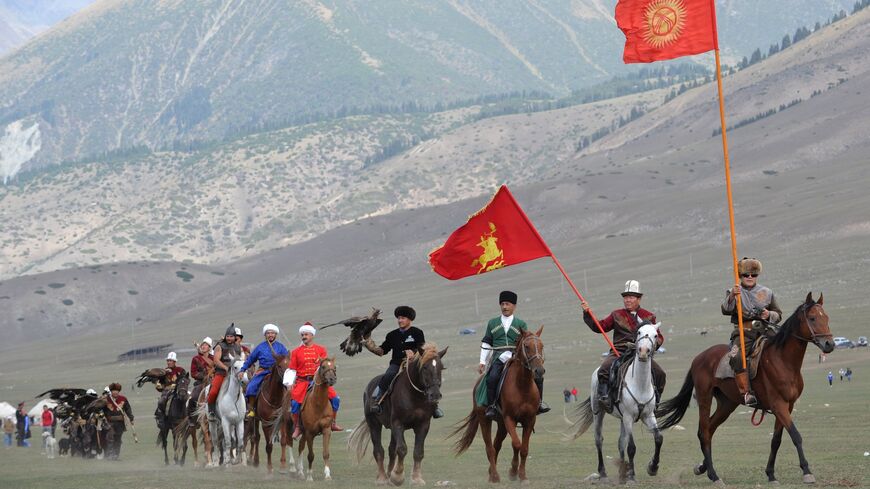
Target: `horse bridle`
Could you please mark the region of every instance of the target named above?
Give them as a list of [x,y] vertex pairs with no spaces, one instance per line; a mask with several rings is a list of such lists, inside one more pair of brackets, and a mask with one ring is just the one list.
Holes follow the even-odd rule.
[[802,308],[802,310],[804,316],[804,320],[811,334],[809,338],[804,337],[793,332],[792,331],[792,336],[808,343],[811,342],[815,345],[820,346],[816,338],[831,338],[833,341],[833,337],[832,333],[818,334],[813,328],[809,320],[808,313],[809,310],[818,305],[816,302],[812,304]]
[[637,359],[640,361],[647,361],[654,355],[656,348],[655,349],[656,340],[652,336],[648,334],[644,334],[642,337],[636,338],[635,343],[635,356],[637,352],[637,347],[641,340],[646,339],[650,341],[650,353],[648,359],[645,360],[638,357]]
[[[426,389],[427,389],[431,386],[425,384],[424,382],[420,382],[423,384],[423,389],[421,389],[415,385],[413,380],[411,377],[410,372],[411,368],[410,361],[407,361],[405,367],[405,371],[410,385],[413,389],[419,393],[424,394]],[[421,370],[423,365],[422,362],[422,356],[417,361]]]
[[524,363],[524,367],[529,370],[533,370],[531,363],[535,358],[540,358],[542,363],[545,361],[542,348],[538,346],[539,342],[537,341],[534,342],[535,347],[534,354],[535,355],[529,356],[526,349],[526,340],[533,339],[537,340],[537,335],[529,335],[520,342],[520,348],[525,358]]
[[[323,385],[324,382],[322,382],[318,383],[318,375],[320,371],[322,364],[322,360],[318,365],[318,366],[314,374],[313,379],[314,385],[317,386]],[[336,367],[333,362],[333,371],[337,371],[337,367]]]

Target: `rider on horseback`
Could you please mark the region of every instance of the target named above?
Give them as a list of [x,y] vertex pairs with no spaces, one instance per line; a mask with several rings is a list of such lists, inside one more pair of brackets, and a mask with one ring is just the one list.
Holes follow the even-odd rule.
[[[499,351],[498,357],[493,361],[486,379],[488,405],[485,415],[489,418],[494,418],[497,414],[496,406],[497,402],[496,395],[499,382],[506,363],[513,355],[512,349],[515,348],[521,331],[527,331],[527,326],[525,322],[514,316],[518,295],[511,291],[501,291],[499,298],[502,315],[489,321],[486,327],[486,332],[481,345],[479,373],[483,375],[487,362],[494,351]],[[543,378],[535,380],[541,399],[538,409],[538,414],[547,412],[551,409],[543,400]]]
[[[622,293],[624,308],[616,310],[599,322],[604,332],[613,331],[613,343],[620,356],[624,356],[634,343],[638,327],[641,323],[648,322],[653,324],[657,322],[655,315],[651,312],[640,307],[640,302],[643,295],[640,291],[639,281],[630,280],[625,283],[625,289]],[[611,351],[603,360],[598,371],[598,403],[607,413],[612,409],[609,391],[610,373],[611,367],[617,356]],[[655,387],[656,403],[658,403],[666,383],[666,375],[663,369],[653,360],[651,366],[653,381]],[[591,316],[589,306],[585,301],[581,301],[584,321],[593,332],[600,333]],[[660,330],[656,344],[656,349],[664,343],[664,338]]]
[[191,363],[191,376],[194,380],[193,389],[188,404],[188,413],[190,425],[195,426],[196,420],[193,414],[196,409],[199,397],[205,385],[210,368],[214,368],[213,356],[211,350],[213,346],[213,340],[209,337],[205,337],[198,346],[197,355],[194,356]]
[[177,365],[177,354],[174,352],[169,352],[166,358],[167,367],[165,368],[166,373],[162,382],[158,381],[155,385],[156,389],[161,392],[155,415],[158,422],[163,419],[164,415],[168,410],[168,405],[172,398],[175,392],[176,383],[186,372],[183,368]]
[[207,397],[209,417],[213,419],[215,411],[215,404],[222,384],[226,376],[232,362],[240,358],[242,354],[242,350],[240,344],[234,325],[230,325],[227,329],[224,336],[214,349],[214,354],[213,359],[215,371],[214,377],[209,388],[208,399]]
[[266,339],[255,347],[251,354],[246,360],[239,373],[241,379],[246,370],[251,367],[254,363],[258,363],[258,369],[255,375],[251,378],[246,390],[245,394],[248,400],[249,409],[247,415],[249,417],[254,417],[256,412],[255,401],[262,382],[276,361],[275,355],[287,356],[289,353],[286,347],[275,339],[279,333],[279,328],[273,324],[267,324],[263,326],[263,334]]
[[[412,358],[415,353],[422,352],[422,348],[425,343],[425,337],[423,331],[411,325],[417,316],[415,310],[409,306],[399,306],[393,311],[399,328],[391,331],[387,334],[384,341],[380,346],[376,346],[371,337],[366,339],[365,346],[371,352],[379,356],[392,352],[392,356],[387,369],[381,377],[377,386],[372,394],[371,411],[376,414],[380,414],[383,397],[394,379],[400,370],[403,360]],[[436,406],[432,418],[442,418],[444,414],[441,408]]]
[[[329,357],[326,348],[314,343],[315,329],[309,321],[299,328],[302,344],[292,351],[289,364],[284,374],[283,384],[291,390],[291,414],[294,425],[292,439],[298,439],[302,433],[302,428],[300,420],[300,411],[307,391],[319,367],[320,360]],[[334,414],[331,431],[343,431],[344,429],[335,422],[340,405],[340,399],[333,387],[328,386],[328,395]]]
[[762,263],[757,259],[745,257],[737,263],[740,277],[740,284],[727,291],[726,297],[721,306],[722,315],[731,316],[731,323],[735,326],[730,336],[731,350],[729,354],[731,366],[735,373],[735,381],[740,392],[744,397],[744,403],[752,408],[758,402],[751,391],[748,372],[743,368],[743,364],[740,354],[738,318],[736,308],[736,295],[740,293],[744,328],[744,346],[747,362],[753,346],[758,337],[766,330],[767,325],[774,325],[781,320],[782,313],[776,301],[772,290],[757,283],[757,278],[762,269]]

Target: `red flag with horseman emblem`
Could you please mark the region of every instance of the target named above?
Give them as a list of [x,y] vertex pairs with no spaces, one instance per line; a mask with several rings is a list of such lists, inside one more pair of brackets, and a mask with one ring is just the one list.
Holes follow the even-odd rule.
[[711,50],[718,49],[714,0],[619,0],[616,6],[615,15],[618,26],[625,34],[626,40],[623,58],[625,63],[645,63],[703,53]]
[[490,202],[480,210],[469,218],[467,223],[452,233],[444,244],[429,254],[429,264],[436,273],[450,280],[454,280],[491,271],[500,268],[552,255],[551,251],[505,185],[502,185]]

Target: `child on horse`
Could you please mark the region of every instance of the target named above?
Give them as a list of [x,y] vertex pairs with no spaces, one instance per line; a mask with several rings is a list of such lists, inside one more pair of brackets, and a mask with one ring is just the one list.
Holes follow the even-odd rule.
[[[486,389],[488,406],[485,415],[491,419],[496,417],[497,393],[498,384],[507,361],[511,358],[521,331],[528,331],[526,323],[514,315],[518,297],[516,293],[511,291],[502,291],[498,297],[502,316],[491,319],[486,326],[486,332],[481,345],[479,373],[483,374],[490,356],[496,351],[498,356],[492,363],[486,378]],[[538,409],[539,414],[549,412],[550,408],[543,400],[543,377],[535,380],[541,399]]]
[[[393,380],[399,372],[403,361],[412,358],[415,353],[421,352],[426,340],[423,331],[411,325],[417,316],[415,310],[409,306],[399,306],[393,311],[399,327],[389,332],[380,346],[376,346],[371,337],[367,338],[365,344],[366,348],[375,355],[382,356],[392,353],[388,368],[380,379],[378,385],[372,394],[371,411],[376,414],[381,414],[381,402]],[[440,407],[436,407],[433,414],[433,418],[441,418],[444,414]]]
[[[621,356],[625,355],[635,341],[638,327],[641,323],[647,322],[654,324],[658,321],[653,313],[640,307],[640,302],[643,295],[640,291],[639,281],[630,280],[626,282],[624,292],[622,293],[624,308],[615,310],[599,322],[604,332],[613,331],[613,342],[614,346]],[[612,409],[609,390],[610,374],[611,367],[618,357],[611,351],[603,360],[598,371],[598,402],[607,413]],[[653,381],[655,388],[656,400],[658,404],[666,383],[666,375],[663,369],[653,360],[651,365]],[[590,313],[588,304],[582,300],[583,316],[584,322],[594,333],[600,333]],[[664,338],[660,330],[657,339],[656,349],[664,343]]]
[[731,322],[734,326],[730,339],[731,349],[730,354],[730,363],[735,373],[735,381],[746,405],[751,407],[756,405],[757,401],[751,390],[748,373],[743,366],[740,350],[739,340],[740,334],[736,306],[736,295],[740,294],[742,310],[744,335],[744,349],[747,361],[754,344],[758,337],[764,332],[767,324],[776,324],[781,320],[782,312],[777,303],[772,290],[757,283],[757,277],[761,274],[762,264],[758,259],[745,257],[738,262],[738,272],[740,276],[740,285],[736,285],[726,293],[726,297],[721,306],[722,315],[731,316]]
[[256,346],[249,357],[248,356],[239,372],[240,378],[244,375],[245,371],[251,367],[254,363],[258,363],[258,370],[250,380],[246,389],[245,394],[248,400],[249,409],[247,415],[249,417],[254,417],[256,412],[255,403],[262,382],[276,361],[275,355],[282,356],[287,356],[289,353],[286,347],[275,339],[279,333],[279,328],[273,324],[267,324],[263,326],[263,333],[265,340]]
[[[310,384],[313,380],[322,359],[329,357],[326,348],[313,342],[317,331],[310,322],[307,322],[298,329],[302,343],[291,352],[289,364],[284,374],[283,384],[291,390],[291,416],[294,424],[293,439],[298,439],[302,433],[302,427],[300,421],[300,412],[305,396]],[[340,405],[340,399],[333,387],[328,386],[328,396],[334,412],[333,422],[331,427],[331,431],[344,431],[335,421]]]

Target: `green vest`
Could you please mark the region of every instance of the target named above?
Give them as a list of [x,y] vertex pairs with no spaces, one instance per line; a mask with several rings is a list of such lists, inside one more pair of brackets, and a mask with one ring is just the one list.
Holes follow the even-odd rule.
[[491,335],[493,341],[492,348],[511,346],[512,347],[516,345],[521,331],[527,331],[528,329],[525,322],[515,317],[507,331],[503,328],[500,316],[490,320],[487,325],[487,329]]

